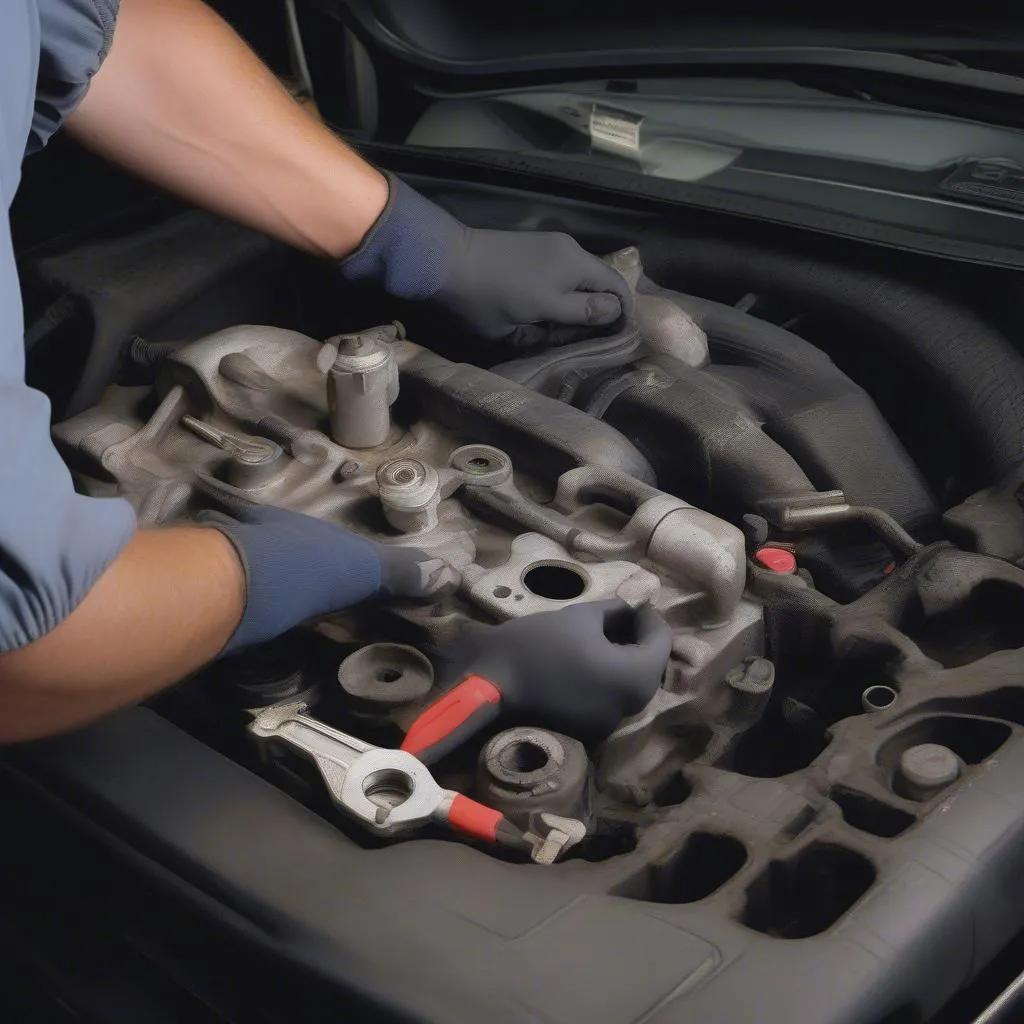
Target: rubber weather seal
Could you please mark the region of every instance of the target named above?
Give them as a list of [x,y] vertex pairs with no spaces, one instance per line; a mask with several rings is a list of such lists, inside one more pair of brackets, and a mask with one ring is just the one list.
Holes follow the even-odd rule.
[[627,171],[532,155],[491,153],[478,150],[443,149],[359,141],[360,148],[368,157],[397,173],[450,178],[456,176],[470,182],[535,191],[640,209],[690,208],[748,220],[773,223],[819,234],[843,237],[881,247],[969,263],[1024,270],[1024,250],[974,242],[882,224],[863,217],[854,217],[761,197],[743,195],[709,187],[646,177]]

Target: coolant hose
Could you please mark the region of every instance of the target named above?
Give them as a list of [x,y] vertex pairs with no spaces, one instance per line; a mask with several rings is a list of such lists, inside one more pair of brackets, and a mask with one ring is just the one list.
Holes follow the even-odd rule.
[[695,239],[667,253],[646,253],[649,273],[659,281],[671,280],[692,292],[719,291],[722,285],[781,298],[810,314],[840,322],[881,352],[898,353],[944,400],[965,431],[979,461],[978,470],[988,483],[1003,476],[1024,459],[1024,361],[1002,334],[967,307],[911,284],[875,272],[794,254],[715,239]]

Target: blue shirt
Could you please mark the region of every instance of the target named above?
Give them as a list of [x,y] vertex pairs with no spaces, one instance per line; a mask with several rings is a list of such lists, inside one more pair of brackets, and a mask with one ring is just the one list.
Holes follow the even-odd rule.
[[[70,614],[124,546],[136,527],[133,510],[125,500],[91,498],[74,493],[71,477],[50,439],[50,406],[46,397],[24,383],[23,313],[9,226],[6,217],[0,227],[0,652],[20,647],[46,634]],[[0,0],[0,199],[6,212],[18,187],[23,156],[41,147],[83,96],[111,41],[118,0]]]

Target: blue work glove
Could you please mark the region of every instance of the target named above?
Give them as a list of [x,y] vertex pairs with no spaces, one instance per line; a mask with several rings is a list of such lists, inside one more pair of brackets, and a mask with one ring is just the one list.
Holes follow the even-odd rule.
[[201,513],[198,520],[221,531],[235,547],[245,572],[246,598],[242,619],[222,654],[267,641],[304,621],[348,608],[366,600],[427,600],[453,588],[458,581],[456,572],[442,560],[414,548],[377,544],[336,525],[293,511],[267,506],[255,506],[237,511],[234,518],[214,512]]
[[553,325],[567,325],[577,328],[607,326],[632,311],[632,296],[622,275],[584,250],[568,234],[478,229],[468,227],[389,173],[390,196],[386,207],[357,250],[341,263],[341,272],[347,280],[375,282],[396,298],[428,302],[454,322],[456,328],[471,336],[523,347],[569,340],[574,332],[552,330]]

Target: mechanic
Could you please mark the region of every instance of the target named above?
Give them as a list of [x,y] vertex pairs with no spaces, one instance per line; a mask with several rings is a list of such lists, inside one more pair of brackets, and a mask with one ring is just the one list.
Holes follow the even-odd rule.
[[[544,341],[548,325],[606,325],[620,317],[631,297],[621,277],[565,235],[469,229],[406,185],[369,165],[302,109],[223,20],[198,0],[122,0],[51,0],[5,0],[0,7],[0,197],[9,209],[25,154],[40,149],[61,124],[87,147],[175,194],[338,264],[340,279],[379,285],[394,297],[429,303],[471,337],[528,344]],[[375,597],[416,598],[429,589],[433,566],[421,552],[381,546],[300,513],[262,507],[211,523],[138,530],[128,501],[80,496],[49,438],[49,401],[24,383],[23,319],[9,226],[0,236],[0,433],[7,441],[0,470],[0,742],[13,742],[70,728],[149,695],[224,653],[266,640],[305,620]],[[547,638],[549,660],[559,658],[558,630]],[[658,630],[658,657],[667,657],[665,630]],[[575,640],[562,643],[567,662],[576,656]]]

